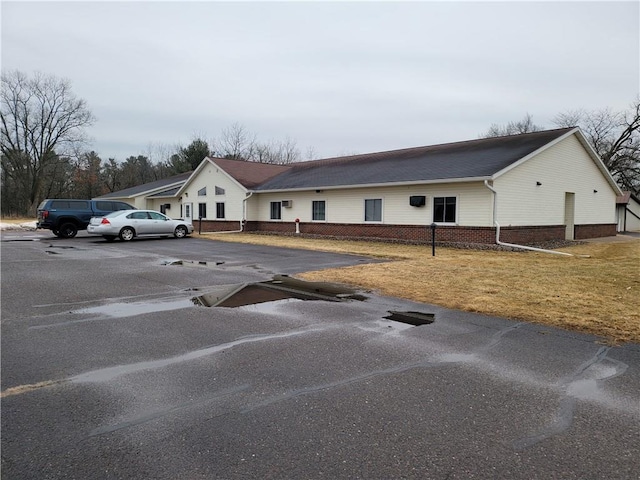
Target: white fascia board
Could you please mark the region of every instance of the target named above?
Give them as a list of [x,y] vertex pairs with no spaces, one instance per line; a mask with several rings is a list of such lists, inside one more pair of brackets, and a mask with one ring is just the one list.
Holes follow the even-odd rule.
[[581,129],[577,128],[576,131],[577,137],[583,146],[587,151],[592,158],[596,165],[607,179],[617,195],[622,195],[622,190],[617,183],[602,160],[589,142],[585,135],[582,133]]
[[204,168],[209,163],[214,166],[243,191],[246,193],[248,190],[234,178],[225,171],[222,167],[215,163],[215,159],[208,157],[206,157],[198,166],[187,180],[183,186],[176,192],[175,196],[178,197],[181,195],[186,188],[196,177]]
[[240,189],[246,193],[249,191],[247,188],[240,183],[233,177],[225,171],[222,167],[215,163],[215,159],[214,158],[211,162],[211,163],[230,180],[240,188],[238,189]]
[[149,197],[146,198],[150,200],[156,199],[171,198],[177,198],[175,194],[173,195],[157,195]]
[[485,180],[490,180],[491,176],[484,176],[482,177],[472,177],[430,180],[419,180],[400,182],[374,183],[370,184],[353,184],[337,186],[318,186],[298,188],[259,190],[251,191],[256,194],[267,193],[277,193],[296,192],[318,190],[340,190],[366,188],[375,188],[401,186],[424,185],[445,184],[454,183],[482,182]]
[[183,192],[186,188],[199,173],[208,163],[212,163],[210,157],[205,157],[195,170],[192,173],[184,183],[180,189],[176,192],[175,197],[179,197]]
[[531,153],[525,156],[499,171],[495,173],[492,177],[493,180],[503,175],[511,170],[515,168],[537,155],[563,140],[578,131],[578,128],[576,128],[571,130],[563,135],[548,143]]
[[164,186],[137,193],[137,194],[127,196],[130,198],[137,197],[142,195],[147,196],[150,194],[153,194],[153,192],[159,192],[161,191],[170,189],[183,184],[186,181],[182,180],[184,181],[180,181],[169,184],[164,185]]
[[535,151],[506,167],[493,175],[491,180],[494,180],[533,157],[562,141],[570,136],[575,134],[578,139],[601,172],[607,179],[610,185],[617,195],[621,195],[622,191],[615,181],[610,173],[598,155],[589,143],[579,127],[577,127],[543,146]]

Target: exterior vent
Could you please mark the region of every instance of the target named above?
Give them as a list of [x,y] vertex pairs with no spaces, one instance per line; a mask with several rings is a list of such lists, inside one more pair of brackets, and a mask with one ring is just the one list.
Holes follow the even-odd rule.
[[292,200],[283,200],[281,201],[282,207],[287,208],[291,208],[292,206]]
[[414,207],[420,207],[425,205],[426,203],[426,196],[410,196],[410,205]]

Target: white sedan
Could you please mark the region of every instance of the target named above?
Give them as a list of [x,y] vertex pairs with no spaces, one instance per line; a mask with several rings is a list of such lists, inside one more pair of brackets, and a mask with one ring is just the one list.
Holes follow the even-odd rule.
[[119,210],[102,217],[92,217],[87,228],[87,232],[92,235],[101,235],[108,241],[113,241],[117,236],[123,241],[129,241],[138,236],[151,236],[172,235],[177,238],[182,238],[193,232],[193,226],[183,220],[174,220],[159,212],[151,210]]

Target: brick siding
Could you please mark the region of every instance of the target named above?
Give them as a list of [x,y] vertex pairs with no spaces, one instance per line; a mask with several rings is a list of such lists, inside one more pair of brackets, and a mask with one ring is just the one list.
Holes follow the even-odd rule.
[[[240,229],[240,221],[208,220],[202,220],[202,233],[209,232],[235,231]],[[200,221],[194,219],[193,224],[195,233],[196,232],[200,231]]]
[[[300,225],[300,233],[306,235],[357,238],[368,238],[398,240],[414,243],[431,243],[431,230],[430,226],[370,224],[343,224],[303,222]],[[507,243],[526,245],[549,241],[565,239],[565,225],[553,225],[551,226],[537,226],[501,227],[500,241]],[[436,242],[470,244],[495,244],[495,227],[436,226]],[[294,234],[296,229],[294,222],[280,222],[248,221],[245,226],[246,232],[263,232],[285,234]],[[575,225],[575,240],[616,235],[616,224],[605,224],[603,225]],[[239,230],[239,222],[202,220],[202,232]],[[194,221],[194,228],[198,232],[198,221]]]
[[575,239],[579,240],[591,238],[595,238],[613,236],[617,235],[617,224],[595,224],[593,225],[576,225],[574,231]]

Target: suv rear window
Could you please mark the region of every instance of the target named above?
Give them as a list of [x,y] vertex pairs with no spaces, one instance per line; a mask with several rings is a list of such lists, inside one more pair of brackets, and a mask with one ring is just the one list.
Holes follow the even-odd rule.
[[87,201],[69,200],[53,200],[50,207],[51,209],[72,210],[85,210],[89,209],[89,205]]
[[129,210],[135,208],[126,203],[117,201],[96,201],[96,209],[102,211],[109,211],[107,212],[122,210]]

